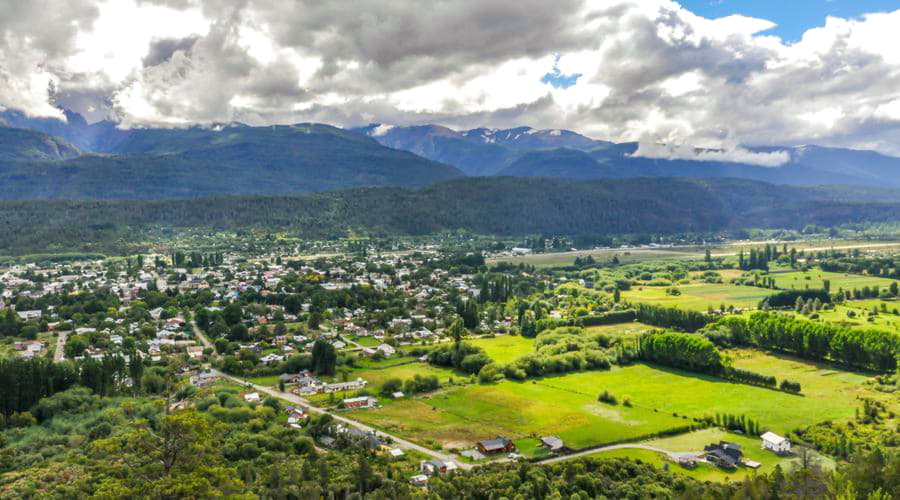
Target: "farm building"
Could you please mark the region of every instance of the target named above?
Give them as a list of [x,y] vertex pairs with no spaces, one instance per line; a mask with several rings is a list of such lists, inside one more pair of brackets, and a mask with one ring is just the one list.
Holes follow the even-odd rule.
[[374,397],[366,396],[359,397],[349,398],[343,400],[343,404],[345,408],[351,409],[360,408],[370,408],[376,406],[377,401]]
[[547,448],[551,451],[556,451],[564,447],[563,440],[556,436],[547,436],[540,439],[541,445]]
[[784,454],[789,453],[791,449],[791,442],[786,438],[770,432],[766,432],[761,436],[763,443],[762,445],[764,449],[767,449],[779,454]]
[[498,437],[494,439],[478,442],[477,447],[479,452],[486,455],[490,454],[506,452],[512,452],[516,450],[514,443],[510,440],[502,437]]

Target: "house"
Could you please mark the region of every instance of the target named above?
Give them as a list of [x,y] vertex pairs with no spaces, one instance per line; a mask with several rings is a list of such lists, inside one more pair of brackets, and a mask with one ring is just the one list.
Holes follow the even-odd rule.
[[284,355],[269,354],[260,358],[260,363],[265,364],[263,365],[268,365],[280,362],[284,360]]
[[376,349],[386,356],[390,356],[396,353],[396,351],[393,346],[392,346],[388,344],[384,343],[380,345],[376,348]]
[[33,319],[40,319],[42,315],[42,310],[27,310],[25,311],[17,311],[17,315],[24,321],[27,321]]
[[256,403],[260,402],[260,396],[258,392],[252,392],[254,393],[249,393],[244,395],[245,402]]
[[203,346],[188,346],[186,349],[188,356],[193,359],[200,358],[203,356]]
[[398,391],[391,393],[391,397],[394,399],[400,399],[404,397],[405,396],[403,392],[399,391]]
[[431,459],[429,460],[420,462],[420,470],[425,474],[429,476],[440,475],[455,471],[458,467],[454,461],[444,461],[437,459]]
[[734,442],[721,441],[717,444],[711,444],[704,447],[704,451],[706,451],[706,460],[714,465],[724,469],[735,469],[741,462],[742,454],[741,447]]
[[362,396],[360,397],[348,398],[343,400],[343,406],[348,409],[363,408],[371,408],[377,406],[377,401],[374,397],[368,396]]
[[491,454],[509,452],[513,452],[517,449],[511,440],[502,437],[498,437],[490,440],[477,442],[477,447],[479,452],[486,455]]
[[426,485],[428,480],[428,476],[424,474],[419,474],[411,477],[410,482],[413,486],[422,487]]
[[205,387],[219,380],[219,376],[211,372],[200,372],[190,378],[190,383],[195,386],[200,387]]
[[547,436],[540,439],[541,445],[547,448],[551,451],[557,451],[563,448],[563,440],[556,436]]
[[763,442],[762,447],[778,454],[785,454],[790,453],[791,448],[791,444],[788,439],[771,432],[766,432],[761,437]]

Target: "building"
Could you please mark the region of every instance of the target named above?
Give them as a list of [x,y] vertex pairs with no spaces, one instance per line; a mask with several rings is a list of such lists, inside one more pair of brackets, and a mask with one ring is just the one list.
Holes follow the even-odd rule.
[[343,400],[343,406],[348,409],[363,408],[371,408],[377,406],[377,401],[374,397],[368,396],[362,396],[360,397],[348,398]]
[[517,449],[511,440],[502,437],[498,437],[493,439],[479,442],[477,444],[478,451],[484,455],[491,454],[509,452],[513,452]]
[[255,392],[243,395],[246,402],[256,403],[260,402],[260,397],[259,393]]
[[712,464],[724,469],[735,469],[741,463],[742,453],[740,446],[735,443],[725,441],[721,441],[717,444],[711,444],[704,447],[706,454],[706,460]]
[[430,476],[446,474],[450,472],[454,471],[458,468],[455,462],[451,461],[445,461],[434,458],[427,461],[420,462],[420,470],[426,475]]
[[541,445],[547,448],[551,451],[557,451],[563,448],[564,445],[562,440],[556,436],[547,436],[540,439]]
[[762,440],[762,447],[778,454],[786,454],[791,452],[791,442],[786,438],[770,432],[766,432],[761,436]]

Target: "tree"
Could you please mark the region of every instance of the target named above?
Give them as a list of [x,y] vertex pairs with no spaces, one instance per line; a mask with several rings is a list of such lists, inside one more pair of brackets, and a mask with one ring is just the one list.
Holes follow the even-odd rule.
[[233,302],[224,308],[222,312],[223,319],[229,326],[234,325],[242,321],[243,317],[243,311],[239,303]]
[[307,324],[310,330],[318,330],[320,326],[322,319],[322,314],[318,311],[314,311],[310,313]]
[[337,357],[336,351],[333,345],[327,342],[317,340],[313,346],[312,355],[313,370],[319,375],[334,375]]
[[[218,451],[218,441],[215,437],[223,431],[222,424],[212,424],[205,416],[194,409],[187,409],[163,417],[157,430],[145,423],[135,425],[131,430],[95,442],[92,449],[96,458],[103,460],[111,467],[121,469],[118,473],[110,474],[98,486],[97,495],[103,497],[110,493],[115,497],[193,498],[226,496],[230,493],[243,487],[236,470],[225,468],[222,456]],[[116,461],[109,461],[110,456],[117,457]]]

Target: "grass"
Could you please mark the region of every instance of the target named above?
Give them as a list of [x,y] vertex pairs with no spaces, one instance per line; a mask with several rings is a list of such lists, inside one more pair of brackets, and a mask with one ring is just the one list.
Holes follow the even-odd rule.
[[[721,413],[744,415],[760,422],[763,427],[783,435],[798,428],[827,420],[841,420],[853,417],[859,395],[888,398],[865,385],[866,376],[797,360],[747,350],[730,352],[736,366],[799,381],[803,387],[803,395],[795,395],[764,388],[729,382],[713,377],[643,364],[603,371],[582,372],[524,382],[503,381],[492,385],[472,385],[448,388],[432,395],[385,402],[382,409],[352,412],[358,420],[423,443],[440,443],[446,448],[467,448],[479,440],[500,435],[513,439],[536,438],[547,435],[559,435],[569,447],[575,449],[638,437],[690,424],[694,418]],[[621,401],[628,397],[634,407],[610,406],[596,401],[597,394],[607,389]]]
[[596,396],[563,390],[537,383],[505,381],[490,385],[473,385],[441,391],[427,397],[385,402],[384,407],[376,410],[354,412],[352,416],[364,422],[422,443],[438,442],[446,449],[472,447],[477,441],[501,435],[512,439],[535,438],[548,435],[559,435],[569,447],[579,448],[625,438],[634,438],[681,425],[683,421],[670,415],[641,409],[606,405],[596,401]]
[[376,347],[381,345],[382,341],[378,340],[373,337],[369,336],[360,337],[354,336],[350,338],[355,342],[365,347]]
[[[361,377],[368,382],[366,389],[369,393],[378,396],[384,383],[389,380],[395,378],[405,381],[412,378],[416,375],[427,376],[437,376],[441,385],[448,385],[451,380],[457,383],[468,380],[466,376],[447,368],[437,367],[424,363],[415,362],[395,366],[358,368],[351,371],[348,376],[348,380],[354,380]],[[345,398],[352,397],[358,392],[354,390],[334,393],[334,401],[338,402]],[[327,394],[319,394],[309,397],[310,401],[325,404],[331,400],[331,396]],[[394,360],[384,360],[378,363],[390,362],[395,365],[401,357]]]
[[749,349],[727,350],[735,367],[761,373],[770,373],[781,379],[785,378],[800,382],[804,396],[808,399],[827,401],[847,406],[849,410],[860,406],[859,398],[865,397],[882,401],[895,411],[900,411],[900,400],[894,396],[873,390],[867,383],[870,377],[868,374],[848,371],[826,363],[818,363],[784,355],[775,355]]
[[484,349],[488,356],[496,362],[503,364],[508,363],[534,350],[534,339],[526,338],[519,336],[505,335],[502,335],[491,338],[483,338],[467,341],[469,343]]
[[619,338],[623,338],[632,337],[643,332],[659,328],[637,322],[630,322],[628,323],[623,323],[607,325],[601,325],[585,327],[586,332],[590,334],[602,334],[610,337]]
[[249,381],[255,384],[263,386],[272,387],[278,387],[279,383],[280,377],[279,375],[273,375],[269,376],[265,376],[255,377],[247,379]]
[[719,309],[722,304],[743,308],[755,308],[761,300],[775,291],[762,288],[729,284],[699,284],[680,285],[674,286],[680,291],[681,295],[670,295],[666,293],[667,287],[638,286],[622,293],[622,297],[626,300],[632,302],[646,303],[669,307],[675,307],[704,312],[710,308]]
[[830,288],[832,292],[836,292],[841,288],[846,291],[867,286],[871,288],[877,286],[882,289],[886,289],[894,280],[883,278],[860,275],[829,272],[814,269],[806,272],[800,272],[774,273],[770,274],[779,288],[784,289],[822,289],[824,280],[830,280]]

